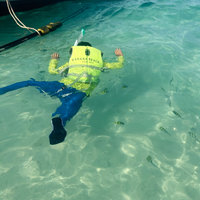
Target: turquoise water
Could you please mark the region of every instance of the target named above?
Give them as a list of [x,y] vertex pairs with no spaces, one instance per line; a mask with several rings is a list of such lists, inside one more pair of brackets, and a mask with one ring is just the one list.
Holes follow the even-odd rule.
[[[124,69],[110,71],[102,74],[100,84],[93,93],[84,103],[78,114],[66,125],[68,135],[64,143],[54,146],[49,145],[48,136],[51,131],[51,114],[60,104],[58,100],[41,94],[34,88],[25,88],[5,94],[0,97],[0,193],[0,199],[5,200],[50,200],[153,200],[198,200],[200,195],[200,158],[200,115],[199,94],[200,82],[200,25],[200,3],[196,0],[168,0],[156,1],[151,5],[141,6],[144,1],[123,0],[125,1],[71,2],[64,2],[36,10],[18,14],[25,24],[39,27],[52,21],[56,21],[85,6],[89,7],[85,12],[64,23],[62,27],[44,37],[37,37],[0,54],[0,87],[19,81],[26,80],[32,77],[38,80],[59,80],[60,77],[48,74],[47,69],[50,56],[55,51],[60,53],[60,65],[68,59],[68,50],[80,33],[81,28],[85,28],[86,32],[84,39],[103,51],[105,61],[115,61],[114,49],[120,47],[123,51],[125,59]],[[0,17],[0,45],[18,38],[28,33],[15,26],[10,17]]]

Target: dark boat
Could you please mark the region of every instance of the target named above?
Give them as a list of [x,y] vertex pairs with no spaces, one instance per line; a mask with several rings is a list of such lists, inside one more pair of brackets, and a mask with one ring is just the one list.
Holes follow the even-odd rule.
[[[10,3],[12,7],[15,12],[20,12],[29,10],[37,8],[51,4],[58,2],[65,1],[67,0],[9,0]],[[6,0],[0,0],[0,16],[1,16],[9,14],[6,2]]]

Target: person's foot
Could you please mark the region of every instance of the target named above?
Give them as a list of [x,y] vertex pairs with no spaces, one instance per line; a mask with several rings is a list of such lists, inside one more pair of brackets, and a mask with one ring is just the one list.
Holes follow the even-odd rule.
[[53,126],[53,130],[49,136],[49,140],[51,145],[53,145],[63,142],[67,134],[67,133],[63,126],[61,118],[57,117],[55,118],[53,118],[52,121]]

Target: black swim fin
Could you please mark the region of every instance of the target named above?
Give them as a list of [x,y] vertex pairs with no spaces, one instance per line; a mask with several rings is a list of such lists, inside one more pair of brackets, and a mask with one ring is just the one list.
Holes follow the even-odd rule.
[[57,117],[55,118],[53,118],[52,121],[53,126],[53,130],[49,136],[49,140],[51,145],[53,145],[63,142],[67,134],[67,133],[63,126],[61,118]]

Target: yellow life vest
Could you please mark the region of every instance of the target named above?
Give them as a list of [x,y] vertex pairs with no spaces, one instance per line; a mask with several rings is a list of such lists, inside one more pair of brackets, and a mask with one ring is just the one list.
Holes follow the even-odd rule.
[[72,54],[69,61],[69,66],[76,65],[85,65],[97,67],[101,68],[103,66],[102,53],[101,51],[93,47],[87,46],[73,46],[72,49]]
[[98,82],[98,78],[100,74],[103,69],[103,62],[102,55],[101,51],[93,47],[87,46],[73,46],[72,49],[72,54],[70,58],[68,67],[67,68],[68,72],[67,74],[67,78],[73,80],[71,85],[72,85],[76,82],[83,83],[91,83]]

